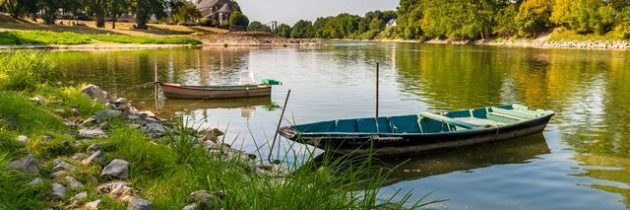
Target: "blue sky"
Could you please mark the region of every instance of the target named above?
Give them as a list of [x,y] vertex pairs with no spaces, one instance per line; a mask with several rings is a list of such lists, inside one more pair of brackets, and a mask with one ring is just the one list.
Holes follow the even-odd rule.
[[318,17],[323,16],[333,16],[343,12],[353,14],[364,15],[366,12],[376,10],[394,10],[398,4],[400,0],[237,0],[243,11],[249,18],[251,22],[255,20],[266,24],[274,20],[280,23],[287,23],[291,25],[301,19],[305,19],[313,21]]

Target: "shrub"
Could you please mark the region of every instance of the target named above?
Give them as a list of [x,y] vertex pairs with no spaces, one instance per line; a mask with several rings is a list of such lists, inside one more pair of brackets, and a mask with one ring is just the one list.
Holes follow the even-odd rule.
[[0,82],[0,89],[19,90],[34,90],[37,84],[54,84],[62,79],[63,73],[51,59],[46,55],[31,51],[16,51],[4,55],[0,55]]
[[199,22],[200,25],[202,26],[213,27],[218,26],[218,22],[214,19],[210,18],[201,18]]

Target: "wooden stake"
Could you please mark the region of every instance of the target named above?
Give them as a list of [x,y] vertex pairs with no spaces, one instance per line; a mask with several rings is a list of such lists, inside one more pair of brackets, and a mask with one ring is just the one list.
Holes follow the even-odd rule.
[[159,112],[158,107],[158,87],[159,83],[158,78],[158,71],[157,62],[155,62],[154,65],[154,110],[157,112]]
[[287,105],[288,101],[290,96],[291,90],[289,89],[286,96],[284,104],[277,127],[270,149],[269,156],[268,154],[268,159],[271,163],[272,162],[271,160],[272,152],[275,146],[276,141],[281,125]]
[[379,65],[380,65],[377,61],[376,66],[376,103],[375,112],[376,120],[378,120],[379,114]]

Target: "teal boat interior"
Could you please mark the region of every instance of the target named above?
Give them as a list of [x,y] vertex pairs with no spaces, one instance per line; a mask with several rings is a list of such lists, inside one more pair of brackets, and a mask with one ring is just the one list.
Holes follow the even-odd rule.
[[513,124],[540,118],[554,113],[546,110],[531,110],[525,106],[516,104],[506,105],[462,110],[439,113],[423,112],[416,115],[395,116],[371,118],[346,119],[318,122],[293,126],[292,128],[302,135],[316,134],[317,135],[327,134],[334,135],[346,134],[351,135],[372,135],[376,134],[383,135],[392,134],[403,135],[408,134],[412,135],[434,133],[467,131],[471,130],[503,126]]

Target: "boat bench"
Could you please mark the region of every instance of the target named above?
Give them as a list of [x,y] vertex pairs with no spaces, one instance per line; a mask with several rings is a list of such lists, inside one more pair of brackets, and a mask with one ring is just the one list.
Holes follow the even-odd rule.
[[473,123],[467,122],[453,118],[437,114],[428,112],[420,112],[419,116],[430,119],[443,122],[444,123],[453,125],[467,129],[476,129],[474,128],[485,127],[482,125],[475,124]]

